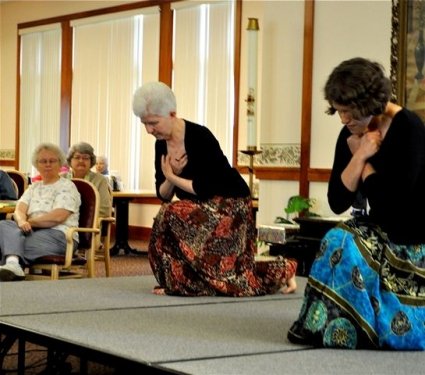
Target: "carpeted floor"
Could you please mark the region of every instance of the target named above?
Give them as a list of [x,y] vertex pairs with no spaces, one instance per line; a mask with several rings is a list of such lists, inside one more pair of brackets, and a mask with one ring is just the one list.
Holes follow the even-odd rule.
[[[123,276],[127,276],[150,275],[152,272],[147,257],[147,242],[134,240],[135,241],[129,241],[131,247],[138,250],[138,255],[120,253],[120,254],[111,258],[111,277]],[[104,262],[97,261],[95,265],[96,277],[105,277]]]

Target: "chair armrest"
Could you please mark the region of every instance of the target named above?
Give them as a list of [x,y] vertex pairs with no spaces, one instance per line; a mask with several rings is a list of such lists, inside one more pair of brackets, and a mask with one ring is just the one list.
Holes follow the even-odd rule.
[[106,236],[110,237],[111,225],[116,221],[114,217],[102,217],[98,219],[98,227],[100,228],[101,232],[101,236],[104,235],[106,230]]
[[66,246],[65,259],[64,268],[67,268],[71,266],[74,252],[74,248],[73,235],[75,232],[88,233],[92,233],[97,236],[100,232],[99,228],[86,228],[76,227],[72,227],[67,229],[66,234],[66,241],[67,245]]
[[99,226],[101,226],[103,222],[109,223],[108,224],[108,225],[113,223],[115,222],[115,218],[113,217],[102,217],[98,219],[99,223]]

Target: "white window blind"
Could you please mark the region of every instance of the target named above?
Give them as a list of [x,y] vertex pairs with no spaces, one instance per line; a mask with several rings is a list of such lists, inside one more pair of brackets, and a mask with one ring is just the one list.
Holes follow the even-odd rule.
[[19,153],[20,157],[19,169],[32,175],[37,174],[31,164],[31,155],[36,146],[42,142],[51,142],[59,145],[60,135],[60,114],[61,52],[61,33],[60,24],[53,24],[43,27],[20,30],[21,42],[20,59],[21,63],[20,70],[20,145]]
[[231,163],[233,148],[234,83],[234,23],[235,1],[230,1],[201,4],[194,2],[177,3],[175,7],[174,38],[173,59],[174,57],[173,86],[177,99],[177,112],[179,116],[206,126],[211,130],[218,140],[227,157]]
[[109,169],[118,173],[127,189],[139,189],[152,191],[154,187],[154,176],[152,172],[142,173],[146,171],[152,171],[154,139],[145,133],[140,122],[132,113],[132,97],[135,90],[144,81],[158,79],[159,14],[148,10],[147,14],[133,15],[125,15],[121,18],[107,19],[103,18],[76,22],[72,24],[74,33],[71,134],[71,144],[83,141],[90,143],[95,149],[96,154],[106,155],[109,160]]

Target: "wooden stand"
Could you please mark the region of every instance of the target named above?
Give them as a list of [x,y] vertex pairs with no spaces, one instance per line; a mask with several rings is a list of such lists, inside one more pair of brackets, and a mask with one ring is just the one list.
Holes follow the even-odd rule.
[[248,150],[241,150],[242,153],[245,154],[249,156],[249,164],[248,168],[249,176],[249,187],[251,194],[252,199],[253,197],[253,183],[254,169],[253,165],[254,161],[254,156],[262,153],[263,152],[259,150],[258,151],[256,147],[248,147]]

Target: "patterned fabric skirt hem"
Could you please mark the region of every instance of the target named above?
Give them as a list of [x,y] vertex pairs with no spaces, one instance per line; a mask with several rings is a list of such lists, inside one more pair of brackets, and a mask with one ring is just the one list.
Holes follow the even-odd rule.
[[254,259],[256,248],[255,230],[252,215],[250,198],[230,198],[216,197],[207,201],[195,201],[183,200],[163,204],[154,222],[151,235],[148,254],[152,269],[160,287],[164,288],[167,294],[189,296],[211,296],[215,295],[236,296],[254,296],[275,293],[283,286],[287,279],[295,274],[296,262],[279,257],[272,261],[256,263]]
[[425,350],[425,244],[397,245],[388,240],[387,235],[376,225],[353,218],[328,232],[322,241],[320,250],[313,265],[305,291],[303,304],[298,319],[292,326],[288,333],[288,339],[293,342],[322,347],[359,348],[368,349],[373,348],[403,350]]

